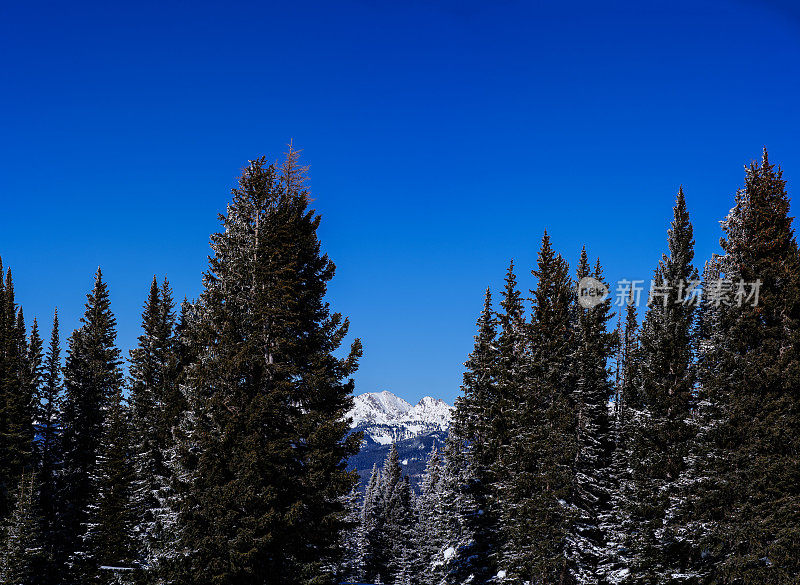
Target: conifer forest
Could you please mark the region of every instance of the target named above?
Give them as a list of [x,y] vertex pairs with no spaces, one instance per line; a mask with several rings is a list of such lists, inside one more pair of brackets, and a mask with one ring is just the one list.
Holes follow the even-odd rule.
[[800,0],[402,0],[211,0],[19,1],[0,1],[0,585],[800,585],[800,164]]
[[[419,490],[412,486],[394,447],[362,486],[346,461],[360,449],[361,435],[350,431],[353,377],[363,352],[359,339],[341,348],[350,323],[325,298],[335,270],[318,237],[321,216],[315,212],[299,152],[291,148],[279,164],[255,159],[244,168],[214,235],[200,297],[178,303],[167,279],[154,278],[143,301],[140,336],[126,357],[118,349],[115,319],[102,269],[94,274],[78,329],[62,333],[57,313],[49,333],[24,316],[9,266],[0,291],[1,512],[3,531],[0,577],[8,585],[354,583],[409,585],[514,583],[547,584],[797,583],[800,565],[800,259],[783,171],[764,154],[749,166],[723,220],[720,255],[696,259],[690,205],[679,189],[671,218],[665,218],[665,253],[655,266],[647,301],[638,315],[634,285],[585,303],[581,282],[608,290],[601,263],[584,249],[561,254],[543,233],[535,267],[508,266],[502,290],[486,290],[446,443],[431,451]],[[535,289],[521,292],[516,275],[524,269],[535,277]]]

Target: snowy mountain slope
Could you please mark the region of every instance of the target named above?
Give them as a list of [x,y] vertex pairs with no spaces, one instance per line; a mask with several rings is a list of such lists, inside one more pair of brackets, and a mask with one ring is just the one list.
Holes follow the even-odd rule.
[[351,428],[355,431],[364,431],[365,446],[373,443],[382,445],[436,432],[448,432],[453,407],[441,400],[428,397],[422,398],[419,403],[413,406],[401,398],[388,391],[373,393],[367,393],[356,396],[354,400],[354,407],[346,416],[352,419]]
[[350,459],[349,467],[358,471],[361,481],[361,488],[365,486],[374,465],[382,466],[392,443],[396,444],[405,473],[411,478],[412,484],[417,488],[433,446],[441,449],[448,434],[453,408],[442,400],[425,397],[414,406],[390,392],[367,393],[355,396],[353,409],[347,415],[353,432],[363,431],[364,435],[361,451]]

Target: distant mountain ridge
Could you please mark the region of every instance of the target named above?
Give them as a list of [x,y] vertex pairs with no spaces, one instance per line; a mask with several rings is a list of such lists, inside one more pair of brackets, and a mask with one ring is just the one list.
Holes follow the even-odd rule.
[[347,417],[352,419],[351,429],[364,432],[365,442],[372,442],[383,445],[435,432],[447,432],[450,425],[453,408],[442,400],[426,396],[413,406],[403,399],[388,391],[360,394],[354,398],[354,407],[348,412]]
[[354,406],[346,415],[351,421],[352,432],[364,432],[361,451],[349,460],[350,468],[357,470],[361,479],[361,488],[365,486],[374,465],[381,467],[391,445],[396,444],[404,471],[411,479],[414,486],[418,488],[429,456],[434,447],[441,449],[447,437],[454,408],[442,400],[426,396],[414,405],[388,391],[359,394],[354,399]]

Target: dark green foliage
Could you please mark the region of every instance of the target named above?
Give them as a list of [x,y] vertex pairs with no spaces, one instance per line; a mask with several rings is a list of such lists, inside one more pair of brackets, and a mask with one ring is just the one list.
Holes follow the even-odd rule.
[[39,370],[41,358],[41,341],[38,336],[38,330],[34,328],[35,338],[31,340],[39,346],[30,353],[35,363],[28,364],[29,355],[23,311],[16,305],[12,274],[9,268],[6,274],[5,283],[0,283],[0,521],[10,513],[14,498],[11,492],[15,489],[23,473],[32,469],[33,457],[33,398],[39,379]]
[[[57,312],[46,353],[35,319],[28,335],[9,270],[0,283],[0,581],[16,585],[103,585],[107,583],[222,585],[289,583],[329,585],[347,579],[408,585],[527,583],[532,585],[683,584],[707,585],[796,584],[800,571],[800,260],[782,171],[764,159],[751,165],[724,226],[723,254],[706,263],[701,309],[683,299],[695,279],[693,231],[682,190],[678,191],[666,253],[653,274],[656,289],[638,333],[636,308],[629,302],[615,332],[609,332],[610,303],[582,309],[566,262],[554,251],[546,232],[539,253],[529,321],[511,263],[497,314],[488,289],[445,449],[432,455],[417,499],[393,447],[381,471],[375,468],[361,503],[346,461],[361,445],[346,419],[361,345],[358,340],[341,356],[349,322],[329,307],[325,293],[335,270],[316,237],[320,219],[312,209],[297,153],[290,150],[282,167],[255,160],[244,171],[213,242],[201,299],[183,303],[177,317],[169,283],[153,280],[142,316],[142,333],[130,355],[130,407],[125,400],[115,321],[99,268],[79,329],[73,332],[62,372]],[[599,262],[592,266],[584,249],[574,277],[604,280]],[[720,300],[707,296],[721,280],[731,287]],[[754,281],[760,281],[758,304],[745,297]],[[608,370],[613,362],[618,377],[612,386]]]
[[403,570],[403,561],[408,565],[413,558],[413,544],[410,539],[415,522],[413,497],[408,477],[403,475],[397,448],[393,444],[384,465],[382,476],[382,503],[384,523],[381,541],[385,548],[386,563],[379,575],[385,583],[395,582]]
[[346,516],[342,498],[354,487],[355,475],[346,471],[346,458],[358,450],[361,437],[350,434],[344,415],[351,405],[352,379],[362,348],[357,340],[345,358],[334,357],[348,331],[348,321],[331,310],[324,297],[335,266],[321,251],[316,232],[321,218],[309,209],[304,169],[297,165],[297,152],[291,151],[281,169],[256,159],[245,170],[222,221],[223,231],[212,236],[212,251],[190,344],[198,357],[186,372],[185,385],[189,408],[180,445],[182,483],[181,525],[185,563],[181,578],[194,583],[282,582],[323,583],[332,580],[331,561],[338,556],[339,533]]
[[62,394],[59,325],[57,309],[54,314],[52,331],[43,366],[43,380],[34,404],[36,413],[35,418],[39,426],[39,436],[36,453],[38,463],[39,491],[39,504],[42,521],[41,530],[43,551],[47,562],[44,569],[43,582],[54,585],[59,578],[59,568],[56,563],[60,539],[60,528],[58,522],[58,487],[57,480],[61,462],[61,448],[60,415]]
[[695,530],[697,540],[696,561],[712,583],[795,583],[800,572],[800,469],[796,461],[800,446],[800,386],[798,344],[800,325],[799,279],[800,264],[782,171],[769,163],[766,151],[760,164],[753,163],[747,170],[744,188],[736,195],[736,205],[723,223],[725,237],[721,242],[724,253],[708,270],[712,278],[720,277],[734,281],[762,281],[759,302],[754,308],[749,301],[737,307],[735,292],[720,306],[707,305],[703,310],[704,343],[700,368],[703,430],[694,453],[698,474],[693,486],[691,515],[695,526],[705,525],[706,531]]
[[82,547],[89,519],[89,509],[98,497],[97,465],[101,450],[101,440],[108,410],[122,385],[122,378],[120,352],[115,345],[116,323],[110,308],[108,290],[99,268],[92,291],[88,295],[80,328],[74,331],[69,340],[64,376],[65,396],[63,418],[63,443],[64,453],[60,495],[61,523],[63,530],[61,561],[87,554]]
[[[477,583],[484,583],[496,574],[496,562],[501,549],[496,482],[493,473],[500,452],[510,397],[501,396],[497,385],[498,363],[496,320],[492,305],[491,291],[487,287],[483,309],[478,320],[474,348],[465,365],[462,387],[463,396],[457,400],[451,430],[451,440],[448,446],[450,464],[458,456],[463,457],[462,474],[461,497],[470,504],[459,512],[469,537],[459,549],[454,564],[458,567],[451,576],[454,581],[464,580],[470,577]],[[514,295],[513,288],[506,296]]]
[[42,546],[41,519],[37,502],[37,484],[33,473],[22,476],[15,494],[15,507],[2,532],[2,549],[0,549],[0,582],[12,585],[37,585],[43,583],[45,556]]
[[175,538],[174,514],[171,509],[173,473],[171,461],[173,439],[172,430],[178,423],[184,402],[179,387],[181,365],[175,333],[174,301],[166,278],[160,288],[154,276],[142,316],[142,334],[138,339],[138,346],[131,351],[129,384],[130,388],[132,447],[134,474],[133,510],[136,539],[136,556],[148,572],[158,574]]
[[625,501],[632,525],[629,541],[632,556],[631,583],[658,583],[665,574],[682,573],[686,567],[686,553],[671,524],[669,511],[685,479],[688,451],[693,432],[690,420],[695,380],[693,333],[695,322],[696,304],[681,294],[699,277],[693,265],[694,249],[693,233],[682,189],[678,193],[671,227],[668,233],[669,255],[664,255],[655,272],[652,291],[664,293],[651,298],[641,331],[636,395],[627,400],[625,406],[635,421],[631,430],[628,466],[633,470]]
[[[574,516],[569,500],[572,493],[572,465],[577,455],[576,412],[571,395],[573,375],[574,329],[571,319],[571,307],[574,295],[567,264],[551,247],[549,236],[545,233],[539,255],[537,268],[532,271],[538,282],[533,294],[533,315],[521,348],[510,346],[519,357],[511,371],[517,390],[514,406],[514,424],[510,445],[500,457],[503,462],[502,501],[504,508],[504,526],[507,536],[504,562],[510,574],[517,579],[549,583],[570,583],[570,568],[564,553]],[[501,363],[507,350],[500,343]]]
[[383,503],[383,483],[380,471],[374,466],[366,489],[362,503],[360,518],[359,567],[357,573],[362,579],[368,582],[374,582],[381,574],[385,574],[387,561],[383,538],[385,519]]
[[[576,429],[576,452],[572,493],[570,499],[576,518],[567,540],[567,555],[572,561],[571,571],[577,582],[587,584],[600,582],[603,577],[604,566],[607,562],[606,543],[608,535],[603,523],[611,509],[613,436],[608,406],[613,392],[608,366],[616,346],[617,338],[608,328],[611,312],[610,300],[606,300],[590,308],[583,308],[575,302],[575,352],[573,362],[573,402],[577,414]],[[591,271],[585,247],[581,252],[576,275],[577,282],[588,275],[605,284],[599,259]]]
[[[397,447],[393,444],[384,462],[382,470],[374,468],[365,492],[360,515],[359,569],[357,573],[363,581],[375,583],[395,583],[404,578],[410,579],[413,573],[420,583],[428,583],[424,578],[428,573],[423,565],[429,557],[425,544],[418,541],[419,511],[408,477],[403,475]],[[432,527],[436,524],[438,507],[427,509],[423,512],[427,527]],[[426,542],[439,542],[436,534],[425,534]],[[429,491],[429,501],[433,502],[437,497]]]
[[419,582],[424,583],[440,583],[443,576],[443,563],[433,564],[444,548],[446,537],[442,528],[443,494],[442,489],[442,458],[435,446],[429,457],[421,487],[421,492],[416,502],[416,520],[414,528],[415,535],[413,544],[415,551],[416,563],[409,563],[417,575]]
[[635,416],[637,411],[629,409],[628,403],[638,404],[637,368],[638,364],[638,323],[636,307],[632,290],[625,305],[625,319],[620,318],[616,332],[618,339],[615,368],[616,372],[613,412],[612,435],[614,441],[610,471],[611,496],[610,507],[602,522],[606,536],[605,557],[602,562],[602,571],[609,582],[617,583],[629,571],[631,551],[627,544],[630,536],[636,529],[633,524],[627,497],[633,491],[632,484],[630,458],[630,444],[640,418]]
[[128,411],[122,399],[121,390],[116,390],[107,403],[97,463],[92,475],[93,498],[87,509],[87,521],[80,548],[73,558],[81,584],[106,583],[108,567],[119,569],[133,569],[135,558],[133,487],[134,472],[130,464],[130,427]]

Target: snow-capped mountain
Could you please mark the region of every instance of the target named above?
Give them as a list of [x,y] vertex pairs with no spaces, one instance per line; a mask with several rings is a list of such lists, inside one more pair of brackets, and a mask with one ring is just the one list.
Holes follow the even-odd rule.
[[389,391],[362,394],[355,397],[353,409],[346,416],[351,419],[352,432],[363,431],[364,435],[361,451],[349,459],[350,467],[359,473],[362,490],[366,484],[373,466],[382,466],[392,444],[396,445],[404,471],[411,479],[412,486],[418,488],[429,456],[434,447],[442,449],[449,430],[453,407],[438,399],[424,397],[414,406]]
[[354,407],[346,416],[352,419],[351,429],[364,432],[365,445],[376,443],[382,445],[428,434],[448,431],[453,408],[442,400],[424,396],[415,406],[388,391],[372,393],[365,393],[354,397]]

